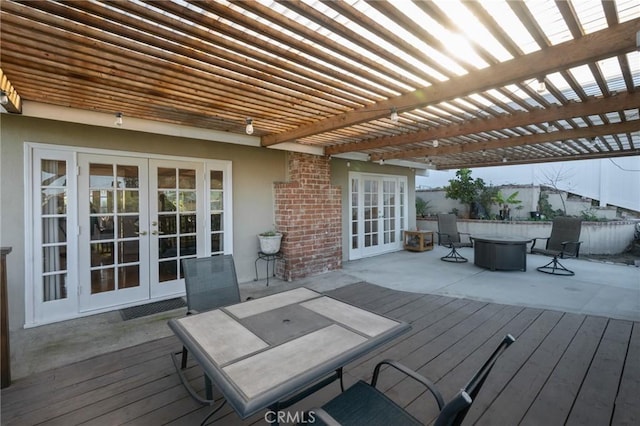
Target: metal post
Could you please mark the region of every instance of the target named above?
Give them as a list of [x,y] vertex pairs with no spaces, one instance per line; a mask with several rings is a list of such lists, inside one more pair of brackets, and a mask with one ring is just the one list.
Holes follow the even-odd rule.
[[1,371],[1,388],[6,388],[11,384],[10,361],[10,347],[9,340],[8,317],[7,284],[6,261],[6,256],[11,252],[12,248],[10,247],[0,247],[0,296],[1,322],[0,326],[1,330],[1,351],[0,355]]

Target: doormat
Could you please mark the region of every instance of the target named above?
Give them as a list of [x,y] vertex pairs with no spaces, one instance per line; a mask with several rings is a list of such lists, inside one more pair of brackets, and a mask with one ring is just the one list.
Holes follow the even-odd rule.
[[132,307],[119,310],[124,322],[125,321],[171,310],[186,307],[186,303],[182,297],[161,301],[151,303]]

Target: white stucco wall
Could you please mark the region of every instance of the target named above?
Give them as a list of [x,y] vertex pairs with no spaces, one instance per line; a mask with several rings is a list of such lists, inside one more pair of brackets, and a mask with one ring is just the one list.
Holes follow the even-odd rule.
[[[618,221],[616,222],[583,222],[580,237],[581,244],[580,254],[616,254],[624,252],[632,242],[634,237],[635,221]],[[511,222],[478,220],[466,220],[458,219],[458,230],[472,235],[476,234],[510,236],[520,236],[530,238],[538,238],[547,237],[551,234],[552,222],[548,221],[515,221]],[[435,219],[424,220],[418,219],[417,224],[418,229],[425,230],[437,231],[438,225]]]

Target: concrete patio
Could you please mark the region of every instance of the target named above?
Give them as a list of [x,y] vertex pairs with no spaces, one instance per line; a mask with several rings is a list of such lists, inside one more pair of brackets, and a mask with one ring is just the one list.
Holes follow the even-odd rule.
[[[295,287],[306,286],[319,291],[327,291],[362,281],[391,289],[422,294],[438,295],[511,305],[606,317],[620,320],[640,321],[640,268],[578,259],[567,259],[562,262],[576,273],[573,277],[552,276],[538,272],[535,268],[547,263],[550,258],[528,254],[527,272],[503,272],[486,270],[473,265],[473,249],[463,248],[460,252],[469,259],[469,263],[453,264],[439,260],[448,252],[444,247],[436,247],[433,251],[419,253],[402,251],[344,263],[342,269],[292,282],[270,278],[268,288],[263,280],[240,284],[242,298],[262,296]],[[98,355],[171,335],[166,323],[169,318],[185,315],[185,308],[125,321],[117,311],[14,332],[11,336],[12,362],[12,377],[14,381],[27,376]]]

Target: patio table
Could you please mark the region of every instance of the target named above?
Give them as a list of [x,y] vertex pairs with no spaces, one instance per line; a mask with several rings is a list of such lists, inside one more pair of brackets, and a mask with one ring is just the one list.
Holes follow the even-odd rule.
[[218,309],[169,321],[169,326],[197,361],[211,380],[240,417],[245,418],[265,408],[278,411],[298,401],[303,397],[341,377],[341,370],[344,365],[396,337],[411,327],[406,323],[380,315],[303,287],[292,290]]

